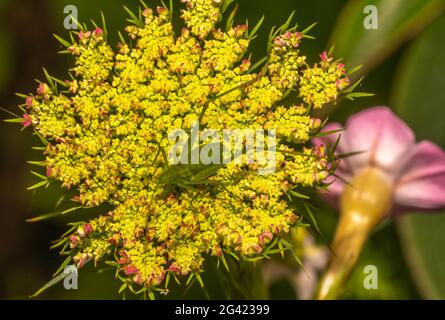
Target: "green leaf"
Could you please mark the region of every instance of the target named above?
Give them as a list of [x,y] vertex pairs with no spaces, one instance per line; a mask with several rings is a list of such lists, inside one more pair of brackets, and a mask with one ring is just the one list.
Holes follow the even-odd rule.
[[[144,22],[129,9],[128,7],[124,6],[124,9],[130,17],[132,19],[127,19],[127,21],[141,28],[145,27],[144,26]],[[140,14],[140,9],[139,12]]]
[[350,100],[354,100],[355,98],[370,97],[375,95],[371,93],[369,93],[359,92],[355,92],[347,95],[344,97]]
[[223,253],[220,258],[223,263],[224,266],[227,271],[230,272],[230,270],[225,257]]
[[128,284],[127,283],[123,283],[118,292],[120,295],[126,288],[127,290]]
[[310,205],[305,202],[304,201],[304,206],[309,216],[312,223],[312,224],[317,232],[321,235],[322,233],[320,229],[317,221],[314,215],[310,206]]
[[226,26],[226,31],[228,31],[232,29],[233,27],[233,23],[237,12],[239,8],[239,7],[238,3],[233,9],[230,14],[228,18],[227,17]]
[[319,23],[315,22],[309,26],[301,32],[303,35],[303,37],[310,38],[314,38],[309,36],[306,34],[313,29],[313,28]]
[[249,34],[248,37],[249,39],[253,39],[255,38],[258,31],[263,23],[265,19],[265,16],[263,15],[259,22],[258,22]]
[[22,123],[24,121],[23,118],[15,118],[13,119],[5,119],[4,122],[11,123]]
[[108,33],[106,21],[105,17],[102,11],[101,13],[102,29],[103,29],[105,40],[107,39]]
[[204,284],[202,279],[200,275],[197,273],[195,275],[202,289],[203,287],[204,289]]
[[304,199],[310,199],[310,197],[305,195],[292,190],[291,189],[288,193],[293,196],[297,198]]
[[61,265],[58,269],[53,275],[53,278],[59,275],[71,261],[72,260],[72,256],[68,256]]
[[28,191],[36,189],[44,186],[48,184],[48,182],[49,181],[46,180],[42,181],[38,183],[27,188]]
[[55,217],[60,215],[64,215],[77,210],[83,208],[82,206],[78,206],[76,207],[70,208],[66,210],[62,211],[58,211],[52,212],[45,214],[39,216],[34,218],[28,219],[25,221],[30,222],[37,222]]
[[70,274],[68,273],[62,273],[52,279],[48,282],[36,292],[34,294],[30,296],[30,298],[34,298],[36,297],[51,287],[55,285],[61,281],[67,276]]
[[186,286],[190,284],[193,279],[194,279],[195,275],[194,273],[191,273],[188,278],[188,281],[187,279],[185,286],[186,284]]
[[[406,55],[397,76],[395,93],[392,102],[397,112],[409,125],[415,132],[418,140],[429,139],[445,148],[445,124],[443,120],[445,116],[445,77],[445,43],[440,40],[445,38],[445,15],[428,28],[416,41]],[[403,249],[415,283],[424,297],[430,299],[445,299],[445,274],[443,270],[445,263],[445,252],[443,248],[445,241],[445,211],[437,214],[408,214],[397,220],[397,224]]]
[[267,56],[266,56],[262,58],[252,65],[250,69],[249,69],[247,73],[252,73],[257,69],[263,65],[264,63],[268,61],[269,57]]
[[56,34],[53,34],[54,37],[64,46],[68,48],[71,47],[71,44],[67,41],[62,38]]
[[[440,0],[350,0],[339,17],[339,22],[334,31],[330,42],[336,46],[336,55],[343,58],[350,66],[360,65],[364,66],[357,76],[371,70],[393,53],[403,44],[422,30],[441,14],[445,8],[445,1]],[[375,5],[378,10],[378,29],[368,30],[364,28],[364,21],[367,16],[364,12],[364,8],[368,5]]]
[[224,0],[224,2],[221,8],[221,12],[223,13],[227,12],[226,11],[235,0]]
[[55,88],[55,84],[51,77],[45,68],[43,68],[43,70],[44,74],[49,86],[53,92],[54,90],[55,92],[56,86]]
[[42,167],[46,167],[46,162],[44,161],[27,161],[28,164],[37,166]]
[[165,288],[167,289],[170,282],[171,277],[171,273],[169,272],[168,271],[166,276],[165,283]]
[[48,179],[47,177],[34,171],[31,171],[32,174],[42,179],[43,180],[47,181]]

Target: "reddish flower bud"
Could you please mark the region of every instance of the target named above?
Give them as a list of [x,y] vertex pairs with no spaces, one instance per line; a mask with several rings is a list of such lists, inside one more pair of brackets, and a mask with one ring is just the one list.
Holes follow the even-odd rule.
[[130,266],[126,266],[124,270],[126,276],[131,275],[139,273],[139,271],[135,266],[129,265]]
[[48,85],[47,85],[44,83],[40,83],[37,89],[37,93],[42,96],[44,96],[48,93],[49,89]]
[[100,28],[96,28],[94,32],[95,37],[96,36],[99,36],[103,34],[105,32]]
[[329,58],[328,53],[327,51],[323,51],[321,55],[320,53],[320,57],[323,62],[328,62],[332,61],[333,58]]
[[27,108],[31,108],[32,107],[34,98],[32,96],[28,96],[26,99],[26,104]]
[[90,37],[91,35],[91,31],[86,32],[80,31],[78,35],[80,39],[86,39]]
[[263,245],[271,241],[273,237],[273,234],[270,232],[265,232],[261,234],[258,238],[261,245]]
[[282,38],[278,37],[274,39],[274,44],[278,46],[285,46],[286,44],[286,43]]
[[344,73],[346,72],[345,68],[345,64],[341,63],[340,62],[337,66],[337,70],[339,71],[342,71]]
[[247,31],[248,30],[248,26],[246,25],[239,25],[237,26],[233,29],[235,33],[235,37],[239,37],[244,35]]
[[222,249],[220,248],[222,247],[216,246],[217,247],[213,248],[213,254],[217,256],[217,257],[221,257],[223,253]]
[[150,17],[153,13],[153,12],[150,8],[146,8],[145,10],[144,8],[143,15],[145,17]]
[[31,126],[33,122],[32,118],[27,114],[24,114],[23,117],[22,125],[25,127]]
[[312,125],[315,129],[316,128],[320,127],[322,123],[321,119],[317,118],[313,118],[312,121]]
[[177,263],[172,263],[167,270],[173,272],[177,273],[180,272],[181,269],[175,264]]
[[251,66],[251,61],[249,59],[244,59],[242,62],[241,66],[240,64],[240,70],[243,72],[245,72],[249,70]]
[[162,15],[167,13],[168,11],[168,9],[164,7],[159,6],[156,10],[158,14]]
[[299,219],[299,218],[296,214],[292,214],[288,216],[289,221],[293,224],[296,223]]
[[137,273],[136,276],[133,277],[133,281],[137,284],[141,285],[143,282],[142,275],[141,277],[140,273]]
[[106,241],[112,245],[117,246],[118,244],[118,240],[115,238],[111,238]]
[[88,223],[84,225],[84,231],[86,235],[91,233],[93,232],[93,228],[91,224],[89,223]]
[[348,87],[350,83],[350,82],[349,78],[345,78],[337,80],[336,84],[339,90],[342,90]]
[[75,258],[74,256],[74,261],[77,261],[77,268],[82,268],[93,256],[92,254],[88,253],[83,253],[79,255],[78,254]]
[[249,252],[250,251],[253,253],[260,254],[263,250],[263,249],[260,245],[256,244],[257,245],[253,245],[249,248]]
[[117,261],[118,264],[122,265],[128,263],[130,261],[128,256],[126,252],[122,250],[122,251],[119,252],[119,253],[122,258]]
[[161,275],[158,275],[152,274],[150,281],[153,286],[157,286],[161,284],[163,281],[165,277],[164,271],[163,273],[162,271]]
[[80,239],[79,238],[79,237],[73,234],[71,235],[70,235],[69,239],[72,244],[74,245],[78,243]]

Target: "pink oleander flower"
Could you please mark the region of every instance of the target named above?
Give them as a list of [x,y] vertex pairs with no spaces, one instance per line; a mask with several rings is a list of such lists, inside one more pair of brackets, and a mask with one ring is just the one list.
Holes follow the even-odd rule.
[[[333,180],[325,196],[332,202],[337,203],[348,182],[368,169],[377,170],[391,186],[392,194],[392,207],[389,213],[392,216],[412,210],[423,211],[436,210],[445,207],[445,153],[440,147],[429,141],[415,142],[415,136],[412,130],[387,107],[373,107],[350,117],[343,131],[316,140],[315,144],[332,144],[341,135],[337,150],[337,154],[346,154],[362,152],[341,160],[335,174],[340,178]],[[342,126],[336,122],[325,127],[325,132],[341,130]]]
[[333,252],[327,269],[321,281],[317,299],[333,299],[337,297],[355,264],[369,235],[382,220],[411,211],[430,211],[445,208],[445,152],[431,141],[423,141],[416,143],[413,131],[387,107],[374,107],[352,116],[347,122],[344,131],[337,122],[325,128],[326,132],[336,132],[314,141],[316,145],[334,145],[338,140],[337,154],[350,155],[339,161],[336,173],[337,179],[326,182],[331,184],[324,196],[339,207],[340,217],[331,247]]

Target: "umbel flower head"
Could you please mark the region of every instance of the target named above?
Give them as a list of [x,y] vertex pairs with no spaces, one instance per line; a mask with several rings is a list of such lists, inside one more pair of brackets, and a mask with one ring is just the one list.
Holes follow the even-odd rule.
[[[23,125],[32,127],[45,144],[46,177],[36,187],[58,180],[64,188],[75,190],[77,206],[69,209],[96,207],[106,204],[114,209],[90,221],[76,223],[57,245],[80,267],[91,261],[104,261],[116,267],[119,278],[133,291],[135,283],[150,294],[173,277],[178,280],[182,275],[201,280],[204,258],[209,255],[217,257],[226,265],[224,256],[228,255],[254,262],[275,252],[289,249],[289,244],[281,241],[281,236],[299,224],[303,213],[294,210],[295,189],[322,186],[322,181],[331,174],[330,156],[324,147],[312,147],[307,143],[321,128],[321,121],[310,116],[311,109],[335,102],[349,81],[344,66],[324,52],[319,66],[310,67],[298,49],[307,31],[298,31],[288,23],[272,32],[267,57],[254,66],[246,54],[257,27],[250,31],[246,25],[233,26],[229,22],[227,30],[218,29],[218,23],[228,2],[220,0],[182,0],[185,4],[182,15],[185,25],[179,35],[174,33],[171,9],[160,7],[154,11],[144,5],[139,15],[131,14],[132,25],[127,27],[129,42],[122,36],[116,52],[107,42],[105,28],[88,31],[85,26],[77,35],[78,40],[70,42],[60,39],[75,60],[71,81],[59,81],[47,75],[47,83],[41,83],[35,95],[28,96],[24,105]],[[169,164],[166,155],[172,143],[167,137],[172,130],[189,128],[197,121],[202,128],[222,129],[276,129],[278,139],[276,149],[276,170],[268,176],[258,175],[257,164],[230,164],[218,166]],[[293,92],[296,104],[287,106],[281,101]]]
[[324,129],[330,132],[337,132],[315,141],[316,144],[338,144],[337,152],[351,156],[341,161],[335,174],[343,178],[333,181],[329,192],[324,195],[332,202],[339,203],[341,214],[332,245],[333,254],[328,268],[321,282],[318,298],[323,299],[335,298],[354,265],[368,236],[382,220],[412,211],[430,211],[445,208],[445,153],[441,148],[429,141],[416,142],[413,131],[387,107],[374,107],[354,115],[348,120],[343,134],[338,133],[341,128],[339,124],[330,124]]

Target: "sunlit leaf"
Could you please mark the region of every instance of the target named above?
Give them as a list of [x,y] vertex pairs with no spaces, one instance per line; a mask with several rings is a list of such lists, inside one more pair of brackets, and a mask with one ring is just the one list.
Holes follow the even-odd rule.
[[[429,139],[445,148],[445,93],[444,89],[445,85],[445,44],[442,40],[445,36],[445,17],[441,17],[418,39],[408,53],[402,65],[396,81],[396,89],[393,103],[398,113],[410,126],[415,132],[418,139]],[[445,299],[445,274],[443,270],[445,263],[445,252],[443,248],[445,241],[445,211],[440,214],[411,214],[403,217],[397,221],[401,242],[414,280],[424,297],[432,299]]]
[[[445,1],[440,0],[350,0],[339,17],[337,26],[334,31],[331,41],[335,46],[336,55],[343,58],[351,66],[363,65],[363,69],[357,72],[357,76],[375,67],[390,55],[409,39],[416,35],[442,13],[445,7]],[[369,30],[364,27],[364,22],[367,15],[363,11],[367,5],[376,5],[378,12],[378,28]]]

